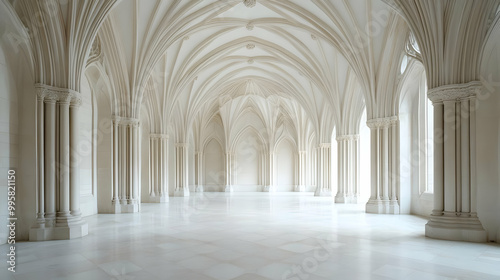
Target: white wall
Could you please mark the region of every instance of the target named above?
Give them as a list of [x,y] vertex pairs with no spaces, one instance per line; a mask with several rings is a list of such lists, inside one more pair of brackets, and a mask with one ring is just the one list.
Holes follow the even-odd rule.
[[370,145],[371,137],[371,132],[366,123],[367,119],[366,110],[365,108],[360,123],[360,159],[360,198],[357,203],[366,203],[371,195],[371,182],[370,178],[371,170],[371,154],[370,150],[371,144]]
[[[18,176],[23,174],[18,169],[18,155],[17,151],[18,147],[18,106],[17,89],[15,79],[12,75],[11,71],[11,67],[5,57],[10,54],[5,52],[3,46],[0,46],[0,179],[0,221],[7,221],[8,216],[7,205],[7,176],[9,168],[18,171]],[[8,235],[8,229],[5,225],[0,228],[0,244],[6,243]]]
[[500,27],[498,23],[496,29],[489,40],[483,59],[481,76],[485,83],[485,89],[482,95],[478,98],[477,115],[477,131],[476,144],[477,160],[477,205],[479,218],[484,227],[487,231],[489,236],[489,240],[500,241],[500,130]]
[[113,127],[110,101],[106,93],[99,88],[94,93],[94,98],[95,102],[94,107],[94,118],[98,119],[94,123],[94,133],[96,134],[94,139],[95,147],[93,148],[97,149],[96,161],[95,166],[97,170],[95,170],[97,179],[96,188],[98,213],[111,213],[113,209],[112,206],[112,192],[113,184],[112,173],[113,169],[112,166],[113,162],[112,160],[113,138],[112,131]]
[[93,100],[92,92],[88,81],[86,77],[82,77],[81,91],[82,99],[82,104],[79,110],[79,118],[80,122],[79,133],[79,141],[77,149],[78,155],[79,155],[78,164],[80,168],[80,190],[81,196],[80,200],[81,206],[82,216],[87,216],[97,214],[97,199],[95,186],[96,182],[97,169],[95,166],[95,157],[97,154],[95,150],[97,147],[94,140],[94,123]]
[[[16,215],[18,219],[16,225],[16,241],[29,239],[29,230],[35,221],[37,208],[36,195],[36,126],[35,122],[36,106],[36,94],[34,88],[34,80],[24,52],[19,47],[8,40],[8,36],[3,36],[0,42],[0,179],[0,219],[7,220],[7,171],[13,168],[16,172]],[[0,227],[0,244],[5,244],[8,233],[7,227]]]

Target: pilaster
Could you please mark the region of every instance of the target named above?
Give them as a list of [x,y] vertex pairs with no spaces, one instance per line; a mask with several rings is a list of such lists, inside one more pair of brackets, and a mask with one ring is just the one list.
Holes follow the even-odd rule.
[[138,212],[140,207],[139,192],[139,147],[138,131],[139,129],[139,120],[134,118],[129,118],[114,116],[113,119],[113,177],[114,175],[112,201],[114,213],[129,213]]
[[371,130],[371,195],[366,207],[366,213],[389,214],[399,214],[400,211],[398,198],[399,192],[399,182],[398,178],[399,170],[399,162],[398,158],[399,148],[399,143],[398,139],[399,131],[399,120],[397,116],[392,117],[373,119],[367,121],[367,125]]
[[188,143],[176,143],[176,188],[173,196],[182,197],[186,197],[190,196],[188,176]]
[[267,183],[263,188],[263,192],[267,192],[271,193],[276,192],[275,179],[275,173],[274,175],[275,169],[275,153],[272,151],[268,153],[267,158],[267,172],[268,174],[267,179],[268,179]]
[[306,151],[299,151],[298,154],[297,176],[297,184],[295,190],[297,192],[305,192],[306,190],[306,186],[307,158],[306,159],[307,154]]
[[78,238],[88,234],[88,224],[81,218],[80,205],[78,135],[79,134],[78,109],[81,103],[81,94],[70,89],[54,87],[42,84],[35,84],[37,95],[37,178],[37,221],[30,231],[30,240],[35,241]]
[[335,203],[357,203],[360,194],[359,189],[359,135],[355,134],[351,135],[342,135],[336,137],[338,148],[338,163],[337,167],[338,171],[338,190],[335,199]]
[[234,152],[230,151],[226,151],[226,158],[225,162],[226,168],[226,177],[225,192],[226,192],[230,193],[234,191],[233,186],[233,168],[234,156]]
[[321,143],[317,149],[317,187],[315,192],[315,196],[319,196],[330,197],[332,196],[331,179],[331,143]]
[[434,137],[434,208],[430,220],[426,225],[425,233],[428,237],[440,239],[479,242],[487,242],[487,235],[477,215],[476,198],[477,185],[476,180],[476,103],[476,98],[482,89],[482,84],[478,80],[468,83],[443,86],[429,90],[428,95],[434,106],[434,131],[443,131],[443,137]]
[[150,153],[149,157],[150,161],[150,176],[149,201],[156,203],[163,203],[169,201],[168,190],[168,171],[167,167],[168,161],[168,135],[164,134],[150,134],[150,147],[149,151]]
[[196,187],[195,191],[199,193],[200,193],[204,192],[203,181],[204,181],[203,176],[203,153],[200,151],[196,151],[195,154],[195,173],[196,183]]

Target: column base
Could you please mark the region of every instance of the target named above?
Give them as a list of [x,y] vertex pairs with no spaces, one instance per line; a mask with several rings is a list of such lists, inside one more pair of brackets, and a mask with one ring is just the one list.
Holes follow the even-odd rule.
[[276,187],[274,186],[264,186],[263,188],[263,192],[270,192],[268,193],[276,192]]
[[367,202],[366,207],[366,213],[383,214],[399,214],[400,210],[399,205],[397,201],[389,200],[373,200],[371,199]]
[[325,191],[321,190],[323,191],[316,191],[314,195],[314,196],[321,197],[332,197],[333,195],[331,191]]
[[169,202],[169,197],[164,195],[160,196],[150,197],[150,203],[164,203]]
[[129,204],[125,202],[125,200],[122,201],[124,202],[118,203],[113,202],[113,208],[112,212],[113,214],[126,213],[132,213],[139,212],[139,204],[135,201]]
[[302,185],[297,185],[295,188],[295,192],[305,192],[306,190],[306,186]]
[[67,240],[76,238],[80,238],[84,236],[88,235],[88,225],[86,221],[82,220],[78,222],[63,226],[50,227],[40,228],[31,228],[29,234],[29,241],[36,241],[59,240]]
[[358,202],[358,196],[350,195],[341,195],[337,194],[335,197],[335,203],[342,204],[357,204]]
[[339,195],[338,193],[335,197],[335,203],[343,204],[347,203],[347,197],[345,195],[341,194]]
[[204,192],[204,187],[202,185],[198,185],[196,188],[196,192],[200,192],[200,193]]
[[487,234],[478,218],[475,216],[465,217],[457,216],[455,215],[461,213],[450,213],[455,216],[431,216],[430,220],[425,227],[425,236],[436,239],[459,241],[476,242],[487,242]]
[[234,192],[233,186],[227,185],[225,188],[224,192],[229,192],[230,193]]
[[182,189],[174,191],[174,196],[177,197],[189,197],[190,195],[189,189],[187,188],[182,188]]

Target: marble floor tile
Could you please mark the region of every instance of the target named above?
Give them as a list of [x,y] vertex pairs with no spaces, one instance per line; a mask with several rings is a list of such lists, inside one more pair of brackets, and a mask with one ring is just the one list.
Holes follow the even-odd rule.
[[[117,279],[138,280],[142,279],[203,280],[232,279],[236,280],[303,279],[313,280],[340,279],[432,279],[441,280],[448,279],[481,280],[500,279],[500,244],[479,244],[428,239],[424,235],[426,219],[408,215],[376,215],[364,213],[364,205],[337,205],[329,198],[315,197],[310,193],[279,193],[275,194],[255,193],[208,193],[194,195],[188,198],[172,197],[167,204],[143,204],[140,213],[112,215],[102,214],[86,217],[89,224],[89,235],[79,239],[39,242],[18,242],[16,249],[18,260],[16,273],[8,272],[6,263],[0,263],[0,279],[5,280],[39,279],[43,280],[84,279],[102,280]],[[4,256],[9,248],[3,244],[0,248],[0,256]]]

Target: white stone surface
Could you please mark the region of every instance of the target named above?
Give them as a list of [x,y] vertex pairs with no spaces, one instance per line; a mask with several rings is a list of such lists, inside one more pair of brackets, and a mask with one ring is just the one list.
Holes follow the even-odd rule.
[[[91,279],[173,279],[293,279],[291,273],[289,278],[282,278],[296,266],[302,267],[301,272],[310,279],[498,279],[500,275],[500,246],[496,244],[481,244],[436,240],[424,237],[424,226],[427,220],[416,216],[394,215],[374,215],[364,213],[363,205],[351,205],[335,204],[331,198],[314,197],[310,194],[289,193],[270,196],[262,193],[246,194],[205,193],[187,198],[171,198],[169,204],[144,204],[141,212],[124,215],[100,214],[86,218],[92,233],[80,239],[42,242],[21,242],[17,244],[18,268],[14,278],[6,269],[6,263],[0,262],[0,279]],[[0,245],[0,255],[4,255],[8,246]]]
[[[57,213],[60,225],[70,210],[73,216],[140,211],[140,202],[166,202],[169,196],[200,195],[196,191],[202,185],[205,191],[259,192],[268,190],[285,191],[315,191],[318,196],[337,194],[337,202],[346,202],[359,185],[360,197],[351,201],[363,204],[370,195],[366,210],[373,213],[429,215],[460,218],[445,222],[434,217],[427,234],[436,238],[491,241],[500,241],[500,176],[500,112],[500,63],[498,1],[476,1],[472,10],[468,1],[260,1],[250,10],[243,1],[144,1],[139,8],[133,0],[75,1],[75,5],[64,6],[67,1],[56,1],[51,5],[39,5],[40,0],[0,1],[0,177],[10,168],[19,168],[16,215],[19,219],[16,238],[28,240],[31,227],[38,234],[45,218],[49,225]],[[46,108],[42,100],[36,101],[35,84],[42,84],[56,92],[81,95],[83,103],[77,114],[62,99]],[[360,134],[359,161],[353,145],[336,146],[331,136],[344,136]],[[171,141],[156,148],[148,139],[151,133],[169,135]],[[6,218],[5,179],[0,186],[0,218]],[[437,134],[435,143],[427,146],[420,141],[433,132]],[[426,105],[427,92],[436,103],[431,115]],[[6,243],[6,229],[0,229],[0,244]],[[367,120],[372,129],[371,135],[363,135]],[[107,120],[110,129],[100,131],[101,121]],[[466,89],[480,85],[484,92]],[[124,121],[113,127],[111,118]],[[473,217],[462,226],[463,217]],[[282,264],[269,264],[269,270]],[[249,273],[240,277],[257,277]]]

